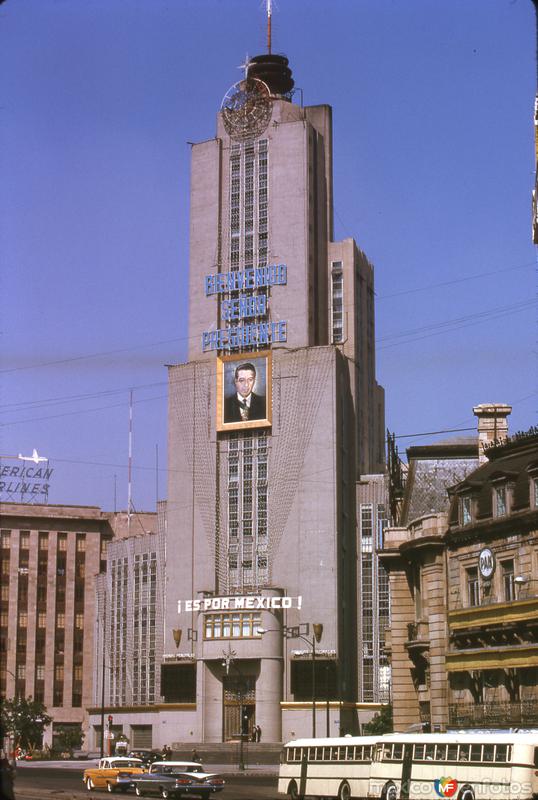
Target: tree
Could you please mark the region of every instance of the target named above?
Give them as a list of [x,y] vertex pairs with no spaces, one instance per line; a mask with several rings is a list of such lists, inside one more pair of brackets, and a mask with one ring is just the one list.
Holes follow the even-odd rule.
[[12,738],[14,749],[20,747],[31,752],[37,747],[41,746],[44,729],[52,722],[52,718],[47,714],[44,704],[31,698],[17,697],[11,700],[3,700],[1,706],[1,725],[4,732]]
[[367,723],[363,727],[363,733],[366,735],[376,735],[393,732],[393,720],[392,705],[388,704],[382,706],[381,710]]
[[76,727],[72,725],[55,725],[54,728],[55,750],[58,750],[63,753],[67,752],[72,758],[74,749],[78,749],[81,747],[84,736],[80,727],[81,726]]

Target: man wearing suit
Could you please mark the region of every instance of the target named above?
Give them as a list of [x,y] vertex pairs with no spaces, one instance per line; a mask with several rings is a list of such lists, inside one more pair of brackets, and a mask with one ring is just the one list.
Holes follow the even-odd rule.
[[224,409],[224,423],[243,422],[262,419],[266,419],[266,398],[256,394],[252,391],[256,382],[256,369],[252,363],[246,362],[237,366],[234,375],[234,381],[236,392],[233,396],[225,398]]

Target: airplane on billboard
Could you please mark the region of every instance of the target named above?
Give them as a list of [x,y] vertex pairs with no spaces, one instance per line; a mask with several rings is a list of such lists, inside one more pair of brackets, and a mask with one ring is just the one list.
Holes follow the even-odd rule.
[[23,456],[19,452],[18,459],[25,461],[31,461],[37,464],[41,462],[48,462],[48,458],[38,455],[38,451],[34,448],[31,456]]

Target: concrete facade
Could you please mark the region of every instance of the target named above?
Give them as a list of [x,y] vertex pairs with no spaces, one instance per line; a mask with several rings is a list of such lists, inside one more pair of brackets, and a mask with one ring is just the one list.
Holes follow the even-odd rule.
[[[124,735],[138,723],[151,727],[151,746],[230,742],[251,737],[255,726],[261,726],[263,742],[279,742],[304,735],[354,732],[380,708],[377,702],[359,702],[360,575],[357,568],[357,481],[361,474],[381,473],[384,463],[384,399],[375,377],[374,269],[352,239],[332,242],[332,113],[329,106],[301,107],[273,86],[275,71],[269,70],[266,88],[248,79],[230,91],[235,100],[218,114],[216,138],[193,145],[191,165],[188,362],[169,366],[168,498],[166,511],[164,612],[159,700],[151,707],[118,706],[109,710]],[[264,407],[265,418],[244,409],[231,425],[225,411],[236,396],[234,367],[257,362],[254,392]],[[282,57],[265,56],[277,70],[282,66]],[[261,125],[256,120],[258,112],[267,116]]]
[[[331,733],[359,730],[358,661],[356,482],[362,471],[375,471],[383,467],[383,392],[375,380],[373,269],[353,241],[332,242],[332,116],[330,106],[302,108],[273,93],[270,120],[263,134],[245,141],[228,134],[222,113],[217,117],[217,138],[192,147],[189,363],[170,367],[168,539],[181,544],[167,549],[165,652],[173,652],[173,630],[181,627],[191,647],[190,660],[196,675],[196,721],[194,737],[201,741],[226,741],[261,725],[264,741],[278,741],[313,732],[313,697],[320,701],[314,715],[316,728]],[[214,427],[219,408],[216,355],[224,351],[219,347],[203,352],[202,333],[227,328],[225,306],[234,292],[206,296],[204,280],[208,273],[227,274],[266,264],[285,264],[287,281],[267,290],[268,319],[286,324],[286,339],[266,346],[272,350],[272,425],[233,433],[220,432]],[[249,635],[234,633],[233,623],[212,610],[232,606],[244,596],[263,606],[250,621]],[[250,345],[241,349],[245,362],[263,347]],[[314,642],[313,623],[324,626],[320,642]],[[185,603],[190,600],[208,601],[207,611]],[[273,598],[285,606],[274,611],[264,607]],[[188,651],[177,655],[178,664],[189,662]],[[235,523],[235,503],[243,517]]]

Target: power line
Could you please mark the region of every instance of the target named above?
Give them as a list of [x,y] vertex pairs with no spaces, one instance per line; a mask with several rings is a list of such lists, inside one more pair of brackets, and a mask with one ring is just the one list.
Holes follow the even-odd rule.
[[[0,423],[0,427],[8,427],[13,425],[30,423],[34,422],[67,417],[84,413],[88,413],[116,408],[125,408],[125,403],[116,403],[114,404],[88,409],[79,409],[72,411],[67,411],[60,414],[46,416],[42,417],[26,419]],[[156,400],[166,399],[168,395],[163,395],[159,396],[140,399],[136,401],[137,406],[139,404]]]

